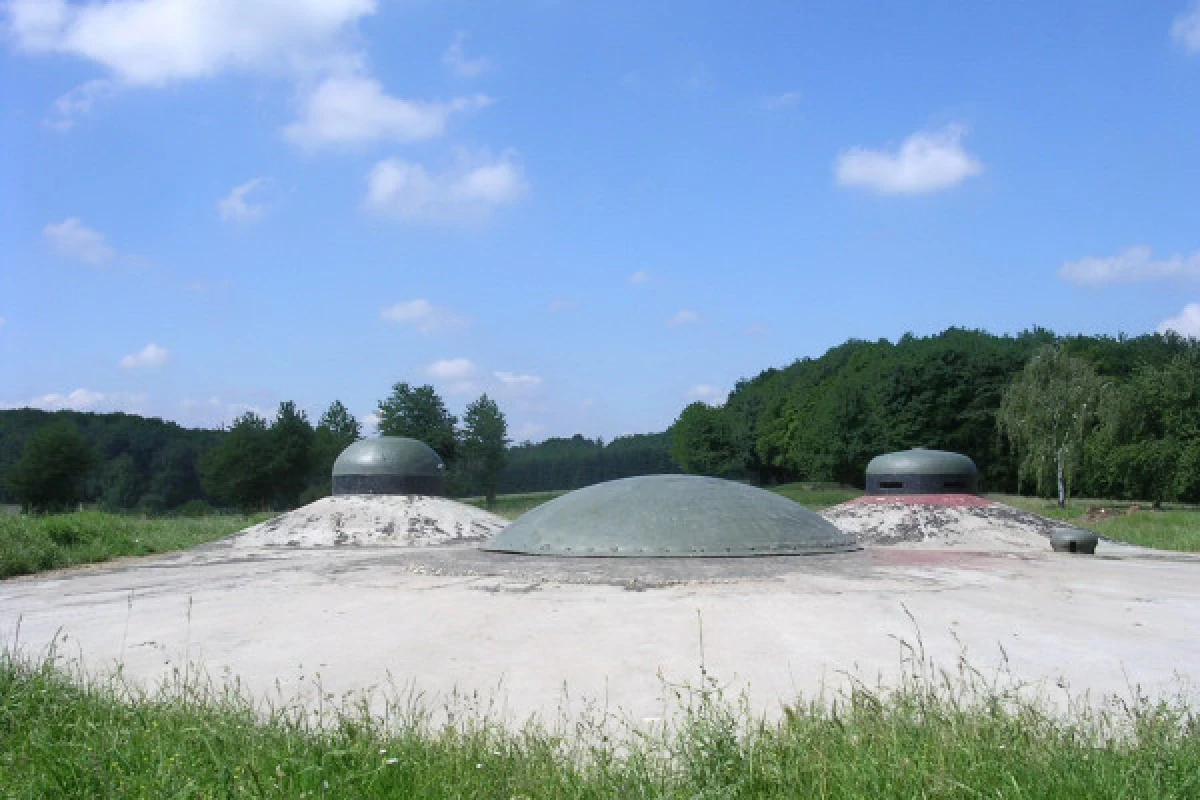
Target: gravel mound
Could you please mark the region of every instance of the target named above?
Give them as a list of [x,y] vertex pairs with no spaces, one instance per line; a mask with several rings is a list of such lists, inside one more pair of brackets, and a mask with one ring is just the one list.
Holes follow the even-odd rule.
[[998,503],[983,501],[956,505],[942,502],[924,503],[910,500],[890,502],[874,496],[870,502],[851,501],[825,510],[823,515],[845,532],[854,536],[865,545],[939,549],[958,548],[979,551],[1048,551],[1051,532],[1064,523]]
[[485,511],[447,498],[416,495],[340,495],[325,498],[246,529],[231,537],[230,543],[233,548],[371,546],[412,547],[481,542],[488,540],[507,524],[507,520]]

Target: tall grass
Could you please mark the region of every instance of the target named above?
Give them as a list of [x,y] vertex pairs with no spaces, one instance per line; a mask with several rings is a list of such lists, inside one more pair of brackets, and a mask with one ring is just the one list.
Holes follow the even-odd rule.
[[10,797],[127,797],[714,798],[759,797],[817,798],[1194,798],[1200,796],[1200,722],[1187,705],[1139,697],[1093,710],[1081,706],[1065,716],[960,664],[956,670],[911,669],[898,687],[888,691],[857,684],[830,700],[797,703],[772,720],[753,715],[744,699],[731,699],[703,669],[698,685],[668,686],[675,698],[675,714],[659,724],[636,723],[602,712],[552,724],[532,721],[517,729],[479,710],[480,705],[450,705],[437,714],[411,695],[372,716],[364,698],[307,712],[297,705],[256,705],[236,683],[216,685],[186,673],[148,693],[115,677],[89,684],[53,657],[29,661],[8,650],[0,654],[0,793]]
[[268,514],[248,516],[232,515],[151,518],[113,514],[96,511],[81,511],[67,514],[0,516],[0,578],[87,563],[104,561],[119,557],[144,555],[188,548],[218,539],[268,518]]

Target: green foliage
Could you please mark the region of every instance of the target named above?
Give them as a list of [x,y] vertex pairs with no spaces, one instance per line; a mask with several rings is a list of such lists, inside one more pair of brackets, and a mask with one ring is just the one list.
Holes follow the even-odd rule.
[[39,511],[56,510],[70,507],[81,499],[82,482],[93,462],[93,457],[87,442],[69,422],[63,421],[41,428],[29,439],[20,458],[7,473],[7,484],[14,497],[24,508]]
[[270,480],[273,490],[273,508],[291,508],[297,505],[300,496],[307,486],[310,474],[314,432],[304,412],[296,408],[292,401],[281,403],[269,431],[269,442],[272,452],[269,466]]
[[44,516],[0,516],[0,578],[128,556],[137,556],[188,548],[223,537],[268,518],[265,514],[255,517],[224,515],[184,518],[149,518],[117,515],[101,512],[86,511],[67,514]]
[[1005,392],[997,416],[999,428],[1015,446],[1020,459],[1020,476],[1031,475],[1041,490],[1056,486],[1060,508],[1065,504],[1082,461],[1085,437],[1093,426],[1103,385],[1091,364],[1067,353],[1060,347],[1048,345],[1037,350]]
[[686,407],[670,429],[671,457],[686,473],[726,477],[740,474],[744,469],[742,454],[737,446],[731,420],[723,410],[701,402],[694,402]]
[[361,437],[361,426],[359,422],[339,400],[335,400],[321,416],[314,432],[311,454],[311,472],[308,492],[301,499],[309,502],[330,493],[332,465],[339,454],[347,447]]
[[320,717],[294,705],[258,706],[237,685],[217,685],[187,672],[150,694],[115,677],[85,684],[52,657],[33,663],[7,651],[0,653],[0,786],[12,797],[156,797],[535,798],[904,798],[1122,798],[1191,799],[1200,792],[1200,723],[1190,706],[1135,696],[1094,710],[1075,702],[1067,713],[989,682],[965,666],[956,671],[907,670],[900,686],[891,691],[857,684],[828,701],[796,702],[775,721],[756,717],[744,700],[729,699],[706,672],[700,686],[669,686],[668,722],[650,726],[592,713],[572,727],[550,728],[534,719],[516,731],[472,708],[449,704],[439,715],[419,701],[389,698],[387,717],[370,716],[366,701],[326,704]]
[[495,501],[500,474],[505,464],[508,444],[506,419],[498,405],[485,393],[467,407],[464,413],[461,450],[474,483],[485,496],[487,504],[490,508]]
[[379,423],[378,428],[380,435],[409,437],[423,442],[437,452],[449,466],[453,463],[458,454],[457,418],[447,410],[442,399],[431,385],[425,385],[414,388],[404,381],[395,384],[389,397],[378,403]]
[[638,475],[676,473],[679,469],[670,456],[668,433],[623,435],[606,444],[601,439],[590,439],[578,434],[572,437],[552,437],[538,443],[525,442],[508,449],[508,462],[500,478],[499,492],[504,493],[574,489],[603,481]]
[[272,470],[273,455],[270,433],[265,419],[249,411],[237,417],[221,443],[202,458],[200,466],[205,491],[229,505],[247,512],[268,507],[275,492]]

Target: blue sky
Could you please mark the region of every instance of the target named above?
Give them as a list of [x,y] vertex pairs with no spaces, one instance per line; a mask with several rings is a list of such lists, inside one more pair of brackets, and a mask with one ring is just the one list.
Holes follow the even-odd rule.
[[515,439],[663,430],[690,400],[720,401],[736,381],[844,341],[932,333],[953,325],[1011,333],[1037,324],[1065,333],[1200,332],[1200,2],[981,3],[889,3],[437,2],[372,0],[9,0],[0,15],[0,406],[130,410],[210,427],[291,398],[316,415],[336,397],[364,418],[397,380],[436,385],[456,412],[483,390],[499,399]]

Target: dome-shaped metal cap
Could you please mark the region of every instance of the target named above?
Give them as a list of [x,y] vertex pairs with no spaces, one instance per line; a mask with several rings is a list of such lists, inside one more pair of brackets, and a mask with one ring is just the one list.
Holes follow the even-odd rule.
[[514,521],[485,546],[485,550],[536,555],[647,557],[713,557],[834,553],[860,549],[855,541],[819,515],[780,495],[726,480],[684,475],[653,475],[616,480],[580,489],[537,507]]
[[978,488],[978,471],[974,462],[967,456],[952,452],[917,448],[910,450],[880,455],[870,461],[866,470],[867,494],[933,494],[976,493]]
[[419,440],[403,437],[382,436],[377,438],[359,440],[348,446],[335,460],[332,471],[332,489],[334,495],[351,494],[414,494],[440,496],[444,494],[444,462],[433,449]]

